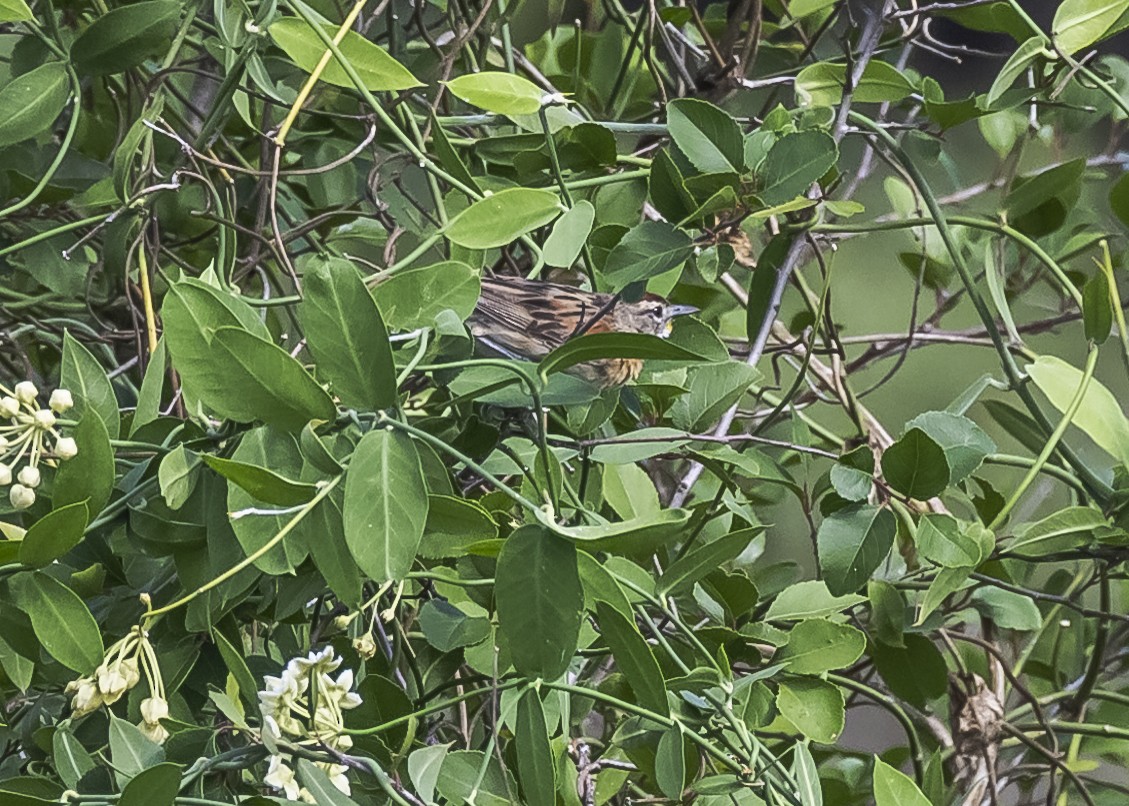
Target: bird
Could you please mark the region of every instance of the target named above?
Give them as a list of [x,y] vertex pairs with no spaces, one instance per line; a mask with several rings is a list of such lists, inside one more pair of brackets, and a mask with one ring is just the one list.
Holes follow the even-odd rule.
[[[671,334],[674,317],[695,313],[699,309],[688,305],[672,304],[660,296],[648,292],[640,301],[628,302],[613,294],[592,292],[571,286],[513,277],[487,276],[481,280],[481,296],[467,323],[476,342],[496,354],[517,360],[540,360],[568,340],[589,333],[640,333],[666,338]],[[635,358],[606,358],[578,364],[569,371],[602,389],[621,386],[638,378],[643,360]]]

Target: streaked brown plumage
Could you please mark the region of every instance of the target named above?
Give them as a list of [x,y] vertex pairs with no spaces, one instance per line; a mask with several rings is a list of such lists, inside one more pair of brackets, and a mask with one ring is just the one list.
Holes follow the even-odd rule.
[[[485,277],[482,281],[482,292],[476,308],[468,321],[472,333],[478,342],[496,353],[519,359],[539,360],[570,338],[586,333],[624,332],[649,334],[665,338],[670,333],[672,317],[696,311],[690,306],[672,305],[656,295],[648,294],[640,301],[627,303],[609,294],[588,292],[574,287],[510,277]],[[622,385],[638,377],[642,367],[641,359],[611,358],[580,364],[570,371],[603,388]]]

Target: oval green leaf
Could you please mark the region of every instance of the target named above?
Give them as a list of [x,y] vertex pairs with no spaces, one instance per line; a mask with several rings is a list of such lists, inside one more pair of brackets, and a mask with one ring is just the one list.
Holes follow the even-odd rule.
[[551,191],[529,188],[509,188],[493,194],[475,202],[456,216],[445,229],[444,234],[451,242],[469,249],[486,249],[507,245],[521,236],[548,223],[557,217],[562,209],[558,196]]
[[44,567],[65,554],[81,542],[86,527],[89,520],[89,512],[86,501],[80,501],[53,510],[35,522],[28,530],[20,544],[19,553],[19,562],[31,567]]
[[[1116,399],[1109,389],[1095,379],[1091,379],[1084,394],[1080,405],[1073,419],[1073,424],[1085,432],[1096,444],[1122,464],[1129,465],[1129,422]],[[1054,356],[1042,356],[1025,368],[1034,383],[1060,412],[1066,411],[1081,384],[1083,375],[1079,369]]]
[[36,635],[44,650],[67,668],[84,675],[92,672],[103,661],[104,647],[99,626],[80,597],[67,586],[42,572],[19,574],[11,578],[10,587],[14,604],[29,617]]
[[940,494],[950,481],[950,470],[945,452],[941,446],[923,430],[915,427],[910,429],[883,453],[881,465],[885,480],[896,490],[916,500],[926,500]]
[[60,62],[49,62],[15,78],[0,90],[0,109],[6,110],[0,122],[0,148],[36,136],[49,129],[62,111],[69,97],[68,78],[64,65]]
[[352,264],[343,258],[313,258],[306,266],[300,314],[310,352],[316,360],[319,376],[331,382],[333,390],[346,406],[366,410],[392,408],[397,402],[396,370],[385,326],[378,306]]
[[[360,77],[365,88],[371,91],[398,91],[424,86],[415,76],[382,48],[353,31],[348,31],[337,47]],[[300,69],[311,74],[327,50],[323,41],[305,21],[297,17],[284,17],[271,24],[268,30],[272,39]],[[320,77],[322,81],[339,87],[352,88],[354,84],[335,56],[330,59]],[[336,35],[338,26],[324,23],[321,28],[330,36]]]
[[833,596],[853,593],[863,586],[885,558],[893,544],[896,531],[896,518],[889,510],[866,504],[854,504],[835,511],[823,521],[818,530],[817,539],[819,561],[828,590]]
[[343,515],[347,545],[363,572],[377,582],[403,579],[410,570],[420,545],[429,505],[424,478],[418,453],[412,439],[401,432],[377,428],[365,434],[357,446],[347,471]]
[[169,46],[176,23],[181,13],[181,3],[170,0],[150,0],[113,9],[97,19],[73,42],[70,53],[72,62],[77,72],[84,75],[104,75],[118,73],[141,64],[148,59],[165,51]]
[[529,115],[539,111],[545,92],[527,79],[510,73],[500,72],[483,72],[460,76],[446,83],[447,89],[458,98],[472,105],[494,113],[506,115]]
[[540,526],[527,525],[518,529],[506,540],[498,557],[495,579],[495,595],[500,629],[508,640],[514,665],[519,673],[528,677],[554,680],[564,673],[577,647],[580,631],[584,597],[579,576],[576,547]]
[[394,330],[411,330],[422,327],[435,327],[436,317],[446,310],[452,310],[461,322],[473,312],[480,293],[479,274],[467,264],[457,261],[446,261],[433,265],[414,268],[398,272],[377,285],[373,292],[385,322]]

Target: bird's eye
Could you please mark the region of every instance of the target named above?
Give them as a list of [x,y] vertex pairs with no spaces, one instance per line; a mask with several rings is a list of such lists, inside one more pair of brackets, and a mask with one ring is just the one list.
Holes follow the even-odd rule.
[[662,318],[663,310],[662,306],[655,306],[651,311],[652,315],[658,318]]

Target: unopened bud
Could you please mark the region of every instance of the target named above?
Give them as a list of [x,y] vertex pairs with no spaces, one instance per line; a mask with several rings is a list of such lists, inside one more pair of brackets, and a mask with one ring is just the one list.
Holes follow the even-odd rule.
[[76,441],[70,437],[63,437],[55,442],[54,452],[57,457],[64,460],[72,458],[78,453],[78,449]]
[[30,405],[35,401],[38,395],[38,390],[32,382],[28,381],[22,381],[15,386],[15,395],[18,401],[25,404]]
[[50,397],[49,404],[50,408],[59,415],[73,407],[74,403],[70,390],[60,388],[53,391]]
[[140,711],[144,721],[151,724],[160,722],[160,720],[168,717],[169,713],[168,703],[164,698],[158,697],[150,697],[143,700],[140,705]]
[[40,429],[47,430],[53,428],[56,423],[56,418],[54,413],[49,409],[41,409],[36,411],[33,417],[34,424]]
[[33,488],[38,487],[41,481],[41,474],[37,467],[26,466],[19,471],[17,478],[18,482],[26,487]]
[[10,502],[13,508],[17,510],[21,510],[29,508],[36,500],[35,491],[21,484],[13,484],[10,490],[9,497]]
[[18,414],[20,409],[19,402],[15,397],[9,396],[5,396],[0,399],[0,416],[7,418],[13,418]]
[[10,466],[6,464],[0,464],[0,486],[6,486],[11,483],[13,478]]

